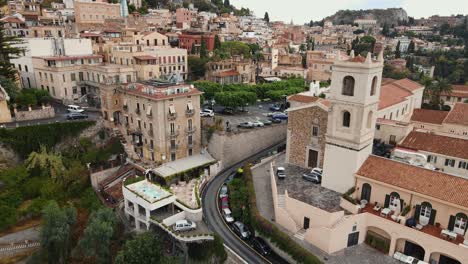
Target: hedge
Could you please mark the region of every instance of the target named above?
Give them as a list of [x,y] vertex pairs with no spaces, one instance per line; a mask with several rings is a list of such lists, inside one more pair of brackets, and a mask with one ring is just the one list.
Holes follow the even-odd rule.
[[59,123],[40,125],[19,127],[14,129],[0,129],[0,141],[8,145],[18,154],[23,158],[26,158],[32,151],[38,151],[41,145],[43,145],[48,149],[53,147],[63,139],[70,136],[78,136],[81,131],[95,124],[95,121],[81,121],[79,122]]
[[249,203],[250,213],[252,217],[251,223],[254,227],[254,229],[263,235],[270,238],[280,249],[286,252],[290,255],[299,263],[313,264],[322,263],[319,259],[294,241],[289,235],[283,232],[277,227],[271,223],[260,214],[256,204],[256,197],[250,165],[246,165],[244,168],[244,175],[249,195]]

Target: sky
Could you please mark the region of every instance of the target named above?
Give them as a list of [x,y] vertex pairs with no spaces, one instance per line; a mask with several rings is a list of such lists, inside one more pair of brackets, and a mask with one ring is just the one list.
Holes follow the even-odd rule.
[[254,11],[255,15],[259,17],[263,17],[265,12],[269,12],[270,21],[279,20],[287,22],[293,21],[296,24],[303,24],[311,20],[318,21],[334,13],[339,10],[346,9],[357,10],[361,9],[384,8],[402,7],[407,11],[408,15],[416,18],[427,17],[437,14],[443,16],[443,15],[462,14],[468,15],[468,0],[230,0],[231,4],[239,8],[244,7]]

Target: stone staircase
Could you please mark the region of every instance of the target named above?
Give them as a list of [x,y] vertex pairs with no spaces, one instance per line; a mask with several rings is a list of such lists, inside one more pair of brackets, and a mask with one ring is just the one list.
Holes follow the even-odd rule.
[[303,241],[305,237],[305,233],[308,231],[302,228],[298,230],[294,235],[294,237],[302,241]]
[[283,208],[285,208],[285,195],[278,195],[278,207]]

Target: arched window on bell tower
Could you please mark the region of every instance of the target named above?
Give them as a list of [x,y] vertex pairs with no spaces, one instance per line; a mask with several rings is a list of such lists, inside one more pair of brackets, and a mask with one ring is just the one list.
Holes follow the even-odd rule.
[[376,94],[377,84],[378,78],[377,76],[373,76],[375,77],[373,78],[371,87],[370,96],[372,96]]
[[343,118],[342,123],[343,127],[350,127],[351,116],[350,112],[346,111],[344,111],[343,114]]
[[343,80],[342,95],[350,96],[354,96],[354,92],[355,80],[352,76],[346,76]]

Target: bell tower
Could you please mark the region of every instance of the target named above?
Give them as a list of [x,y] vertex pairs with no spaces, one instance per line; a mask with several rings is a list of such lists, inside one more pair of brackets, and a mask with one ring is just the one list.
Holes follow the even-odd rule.
[[372,59],[370,52],[366,58],[359,56],[354,56],[353,50],[349,60],[341,60],[339,54],[333,64],[330,93],[331,106],[328,115],[328,120],[324,158],[324,168],[322,183],[324,187],[340,192],[345,192],[354,185],[354,174],[372,152],[372,147],[379,100],[383,66],[383,53],[379,54],[377,60]]

